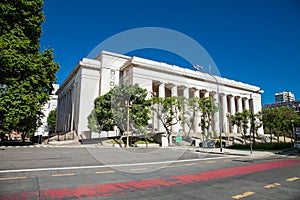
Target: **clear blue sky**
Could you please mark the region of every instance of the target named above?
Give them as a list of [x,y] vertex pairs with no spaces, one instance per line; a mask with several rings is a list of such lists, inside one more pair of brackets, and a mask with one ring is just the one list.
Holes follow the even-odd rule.
[[[70,72],[81,59],[87,56],[94,47],[109,37],[126,30],[142,27],[161,27],[175,30],[187,35],[202,45],[210,55],[218,67],[222,77],[260,86],[265,92],[262,96],[262,104],[274,103],[274,92],[289,91],[295,93],[296,99],[300,99],[300,86],[299,82],[300,70],[300,0],[294,0],[174,0],[68,0],[45,0],[45,4],[43,9],[46,19],[42,26],[43,30],[41,41],[42,49],[49,47],[54,49],[55,61],[59,63],[61,68],[57,75],[59,84],[61,84]],[[185,62],[167,53],[161,54],[156,51],[137,51],[138,56],[174,64],[181,65]]]

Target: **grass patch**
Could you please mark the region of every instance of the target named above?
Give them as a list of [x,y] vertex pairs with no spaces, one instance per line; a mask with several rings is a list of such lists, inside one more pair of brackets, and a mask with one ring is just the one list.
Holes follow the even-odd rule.
[[[140,141],[135,142],[135,144],[146,144],[146,141],[142,140],[138,140]],[[149,141],[148,139],[147,144],[157,144],[153,141]]]
[[[135,141],[133,142],[136,144],[146,144],[146,141],[142,139],[141,140]],[[147,140],[147,144],[156,144],[153,140],[149,139]],[[109,143],[112,144],[119,144],[114,140],[110,140]],[[123,140],[121,140],[121,144],[124,144]],[[126,143],[126,140],[125,141]]]
[[[114,140],[109,140],[109,142],[107,143],[114,144],[119,144]],[[121,139],[121,144],[124,144],[122,140]]]
[[[251,147],[255,150],[282,150],[289,149],[294,147],[294,144],[292,143],[257,143]],[[250,144],[245,145],[243,144],[235,144],[237,145],[230,146],[227,148],[234,149],[250,149]]]

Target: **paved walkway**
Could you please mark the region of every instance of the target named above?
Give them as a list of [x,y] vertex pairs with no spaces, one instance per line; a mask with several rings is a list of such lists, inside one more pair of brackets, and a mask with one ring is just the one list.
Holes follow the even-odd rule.
[[[221,153],[220,148],[200,148],[193,146],[178,146],[160,147],[157,145],[152,146],[154,145],[149,144],[148,147],[151,148],[166,148],[183,149],[187,149],[191,151],[196,151],[196,152],[213,154],[234,155],[249,156],[253,157],[257,157],[272,156],[276,155],[289,156],[293,156],[300,157],[300,153],[296,152],[288,153],[277,151],[267,151],[253,150],[251,153],[250,149],[248,150],[238,150],[234,149],[222,148],[222,152]],[[71,140],[67,141],[52,141],[48,143],[50,144],[40,144],[24,146],[0,146],[0,148],[26,148],[39,147],[62,148],[66,147],[73,148],[119,148],[121,147],[117,144],[114,145],[105,141],[102,142],[102,144],[82,144],[77,141],[73,140],[74,141]],[[146,146],[145,145],[141,145],[137,147],[140,148],[146,148]],[[130,147],[133,148],[137,148],[135,147]],[[296,154],[298,155],[293,155]]]
[[246,156],[259,157],[275,155],[278,151],[263,151],[253,150],[251,153],[250,149],[248,150],[238,150],[234,149],[222,148],[222,152],[221,153],[220,148],[199,148],[197,151],[205,153],[221,154],[228,155],[241,155]]

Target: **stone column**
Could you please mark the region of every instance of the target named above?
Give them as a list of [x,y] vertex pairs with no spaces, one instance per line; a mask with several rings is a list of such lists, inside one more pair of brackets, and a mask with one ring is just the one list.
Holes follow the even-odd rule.
[[164,83],[160,83],[159,88],[159,97],[165,98],[165,84]]
[[238,112],[242,112],[243,111],[242,106],[242,101],[241,97],[237,97],[237,110]]
[[[254,113],[256,114],[262,110],[261,103],[261,94],[254,93],[252,96],[253,96],[253,105]],[[263,127],[260,127],[258,130],[258,134],[264,134],[263,129]]]
[[74,125],[73,127],[74,123],[74,112],[75,98],[75,93],[74,86],[72,86],[71,91],[71,95],[72,93],[71,98],[71,106],[72,104],[71,109],[71,131],[74,131]]
[[251,111],[249,109],[249,99],[245,98],[243,98],[245,107],[245,110]]
[[[189,99],[189,88],[185,87],[183,89],[183,96],[187,99]],[[185,134],[186,133],[188,132],[190,128],[186,123],[182,123],[182,128]],[[188,115],[185,116],[188,117],[192,116],[192,113],[191,113]],[[187,110],[184,111],[187,112]]]
[[[183,90],[183,96],[188,99],[189,97],[189,88],[185,87]],[[172,96],[173,96],[173,95],[172,94]]]
[[[212,129],[217,135],[218,137],[220,133],[220,125],[219,112],[222,110],[218,109],[214,114],[214,119],[213,117],[214,124],[212,124],[213,126],[212,125]],[[218,107],[221,105],[218,105],[218,101],[219,103],[218,99],[219,97],[218,93],[214,92],[213,91],[212,96],[215,101],[215,103]]]
[[[171,88],[171,95],[172,97],[176,97],[178,96],[177,93],[178,87],[177,85],[173,85]],[[180,126],[182,124],[178,123],[174,125],[171,130],[174,132],[179,132]],[[170,145],[172,145],[172,140],[170,137]]]
[[227,96],[225,94],[221,94],[220,96],[221,100],[222,116],[222,120],[223,124],[222,122],[223,131],[226,135],[228,134],[228,130],[227,126],[228,122],[227,117],[228,112],[227,101]]
[[203,91],[204,97],[205,98],[211,96],[209,95],[209,91],[205,90]]
[[[195,136],[199,131],[200,133],[200,129],[199,125],[200,121],[200,116],[198,111],[197,110],[195,114],[196,114],[194,122],[194,130]],[[199,90],[195,88],[194,91],[194,98],[200,98],[199,91]],[[197,105],[198,107],[198,104]]]
[[[159,86],[159,94],[158,94],[160,98],[165,98],[165,83],[160,83]],[[165,131],[162,123],[159,119],[157,115],[156,117],[157,124],[156,127],[157,125],[157,130],[160,131]],[[159,106],[158,109],[160,109]],[[158,106],[157,104],[156,106]]]
[[[230,111],[231,115],[235,115],[236,111],[235,102],[234,96],[230,95],[232,96],[229,96],[230,106]],[[232,131],[234,132],[232,133],[236,133],[237,132],[237,128],[238,127],[234,126]]]
[[178,89],[176,85],[174,85],[171,89],[171,96],[174,97],[178,96],[177,93],[177,89]]
[[65,132],[66,130],[66,126],[67,122],[66,121],[66,114],[67,116],[66,111],[66,94],[64,94],[63,99],[63,114],[64,112],[63,117],[63,130],[61,131]]
[[199,90],[195,88],[194,87],[193,93],[194,91],[194,97],[200,98],[199,94]]

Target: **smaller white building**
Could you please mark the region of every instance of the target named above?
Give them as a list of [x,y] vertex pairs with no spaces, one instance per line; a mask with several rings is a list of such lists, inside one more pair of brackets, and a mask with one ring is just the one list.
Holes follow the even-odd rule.
[[59,89],[59,85],[57,84],[53,84],[53,86],[54,90],[51,92],[49,101],[43,106],[42,111],[44,115],[44,116],[41,121],[42,121],[42,125],[38,128],[34,135],[35,136],[40,136],[38,135],[44,136],[48,136],[49,133],[48,128],[47,119],[51,111],[56,109],[57,108],[58,100],[58,95],[56,95],[57,90]]

